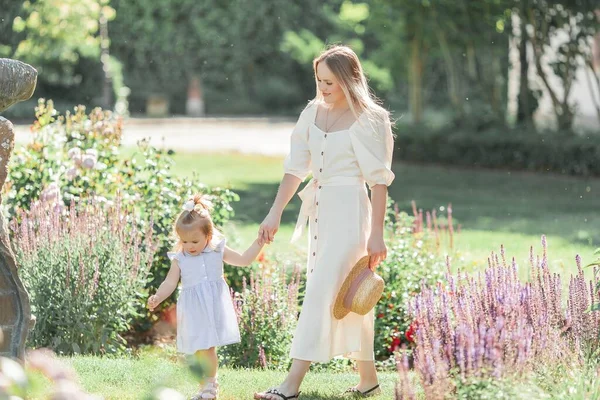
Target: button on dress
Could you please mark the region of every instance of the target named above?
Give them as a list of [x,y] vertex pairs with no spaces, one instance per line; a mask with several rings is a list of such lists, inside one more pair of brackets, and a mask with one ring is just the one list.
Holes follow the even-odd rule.
[[307,222],[309,226],[309,245],[307,267],[307,283],[305,297],[290,351],[290,358],[316,362],[327,362],[337,356],[344,355],[354,359],[366,361],[374,360],[374,310],[364,316],[352,313],[340,320],[333,318],[333,305],[338,291],[347,275],[355,263],[367,253],[367,243],[371,228],[371,206],[366,185],[370,187],[379,184],[389,186],[395,177],[391,169],[393,146],[393,138],[389,121],[385,118],[378,122],[369,119],[365,113],[348,129],[324,133],[315,123],[317,104],[310,104],[302,113],[292,133],[290,152],[284,163],[284,171],[303,180],[312,172],[313,177],[299,193],[302,204],[292,242],[300,237]]

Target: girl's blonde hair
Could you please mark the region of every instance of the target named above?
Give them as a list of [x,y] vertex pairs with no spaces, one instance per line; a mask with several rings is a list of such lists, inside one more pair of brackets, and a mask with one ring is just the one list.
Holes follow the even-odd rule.
[[207,197],[200,194],[196,194],[189,198],[185,204],[194,205],[188,210],[184,209],[179,215],[175,222],[173,230],[176,241],[174,251],[178,252],[182,250],[181,232],[199,230],[206,236],[210,247],[214,248],[214,239],[221,236],[220,232],[215,228],[210,214],[213,205]]
[[313,66],[317,88],[315,97],[312,102],[319,103],[325,102],[323,96],[318,87],[317,68],[320,62],[324,62],[335,76],[343,91],[351,111],[357,120],[358,120],[364,112],[370,122],[380,123],[389,121],[390,117],[389,112],[379,105],[380,102],[370,90],[359,59],[355,52],[350,47],[339,45],[335,45],[324,51],[316,58],[313,61]]

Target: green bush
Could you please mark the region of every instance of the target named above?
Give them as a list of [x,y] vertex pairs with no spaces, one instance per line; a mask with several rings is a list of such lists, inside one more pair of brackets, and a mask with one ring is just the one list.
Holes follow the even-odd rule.
[[428,132],[411,133],[400,130],[396,139],[395,157],[399,160],[456,165],[456,166],[523,170],[539,172],[551,172],[569,175],[584,176],[600,176],[600,165],[597,161],[600,157],[600,136],[579,136],[522,132],[454,132],[447,130]]
[[[98,202],[113,204],[118,195],[123,205],[133,210],[138,230],[146,231],[148,221],[153,221],[153,234],[158,244],[151,270],[151,279],[147,286],[155,288],[164,280],[170,265],[166,255],[173,245],[172,226],[184,200],[193,193],[202,193],[210,196],[214,206],[212,216],[215,224],[221,225],[234,214],[230,203],[238,200],[238,196],[230,190],[217,188],[211,189],[200,183],[196,177],[186,180],[175,177],[171,170],[173,162],[169,151],[156,149],[144,141],[140,142],[137,151],[128,159],[121,158],[122,119],[110,112],[97,108],[88,114],[83,106],[76,107],[73,113],[60,116],[53,106],[53,102],[40,99],[36,112],[36,120],[32,127],[33,141],[25,147],[16,150],[10,162],[8,179],[4,189],[8,214],[18,217],[18,210],[28,210],[31,204],[39,199],[67,207],[72,202],[79,203]],[[142,302],[138,311],[144,315],[135,323],[136,329],[147,330],[156,315],[144,310]],[[176,294],[160,305],[165,308],[172,304]]]
[[271,268],[264,268],[257,274],[251,273],[249,284],[244,277],[243,287],[241,293],[233,293],[233,299],[240,327],[241,343],[220,348],[220,356],[225,364],[237,367],[287,369],[289,362],[289,351],[297,320],[300,273],[296,269],[289,281],[284,270],[277,271]]
[[77,208],[74,203],[67,209],[50,201],[36,201],[28,211],[22,211],[19,220],[12,220],[13,244],[21,278],[30,293],[32,312],[36,317],[35,329],[29,334],[30,347],[48,347],[62,354],[81,353],[114,353],[124,350],[126,343],[120,335],[128,330],[138,303],[144,301],[145,296],[143,291],[156,246],[151,224],[146,231],[139,231],[131,221],[136,217],[122,206],[118,200],[113,207],[97,204],[90,204]]
[[384,292],[376,307],[375,340],[375,353],[376,359],[383,360],[387,359],[402,345],[412,341],[410,329],[412,320],[408,312],[409,301],[412,296],[419,292],[422,284],[432,285],[441,280],[445,270],[445,262],[439,254],[435,233],[423,228],[414,217],[410,217],[405,213],[397,213],[388,223],[392,236],[387,242],[388,251],[386,260],[375,271],[385,280]]

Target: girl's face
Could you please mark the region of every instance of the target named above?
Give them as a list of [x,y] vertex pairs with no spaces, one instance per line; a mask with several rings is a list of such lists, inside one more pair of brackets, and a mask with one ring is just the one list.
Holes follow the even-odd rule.
[[317,69],[316,73],[317,77],[317,83],[318,89],[322,94],[325,102],[331,105],[346,101],[344,92],[334,75],[328,67],[326,63],[324,61],[317,63]]
[[179,233],[179,237],[181,241],[183,251],[191,255],[196,255],[200,254],[204,250],[208,243],[208,238],[202,231],[198,229],[192,230],[185,230]]

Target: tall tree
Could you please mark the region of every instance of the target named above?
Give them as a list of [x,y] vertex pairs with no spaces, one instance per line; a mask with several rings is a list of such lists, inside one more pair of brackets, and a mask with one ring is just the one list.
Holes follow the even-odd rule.
[[[533,55],[536,71],[551,99],[558,129],[562,131],[572,131],[577,104],[570,98],[571,91],[576,78],[577,70],[584,65],[582,61],[586,59],[589,40],[600,30],[600,24],[594,12],[594,4],[597,8],[597,3],[587,0],[532,0],[527,12],[527,21],[531,28],[530,40],[533,48]],[[551,77],[556,78],[560,84],[553,84]],[[546,64],[547,59],[552,60]]]
[[33,2],[27,1],[23,3],[19,15],[14,18],[13,29],[22,36],[12,54],[13,57],[33,65],[40,70],[40,75],[45,81],[53,83],[73,83],[78,79],[74,71],[74,67],[81,57],[100,59],[100,41],[98,35],[100,14],[103,14],[109,18],[114,17],[114,11],[108,4],[108,0],[38,0]]

